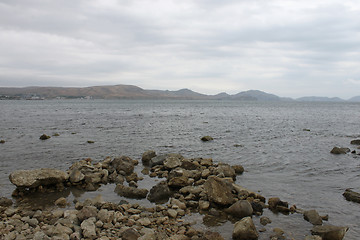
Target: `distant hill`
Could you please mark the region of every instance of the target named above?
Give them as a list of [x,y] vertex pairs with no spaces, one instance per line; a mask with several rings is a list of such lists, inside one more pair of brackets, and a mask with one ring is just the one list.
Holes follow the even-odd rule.
[[296,99],[298,101],[315,102],[343,102],[346,101],[342,99],[337,97],[330,98],[328,97],[322,97],[310,96],[308,97],[304,97]]
[[356,102],[360,102],[360,96],[356,96],[351,98],[347,101]]
[[[246,101],[295,101],[290,98],[283,98],[272,94],[257,90],[252,90],[240,92],[234,95],[230,95],[224,92],[214,95],[207,95],[195,92],[189,89],[181,89],[176,91],[162,90],[146,90],[136,86],[130,85],[115,85],[111,86],[96,86],[80,88],[68,87],[35,87],[13,88],[0,88],[0,99],[46,99],[63,98],[67,99],[78,98],[109,99],[178,99],[201,100],[223,100]],[[296,99],[297,101],[330,102],[341,102],[346,100],[338,98],[316,97],[304,97]],[[360,96],[359,96],[350,99],[347,101],[360,102]]]

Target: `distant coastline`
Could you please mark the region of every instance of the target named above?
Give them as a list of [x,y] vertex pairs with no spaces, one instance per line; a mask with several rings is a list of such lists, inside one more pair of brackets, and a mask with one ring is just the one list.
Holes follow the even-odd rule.
[[79,88],[65,87],[25,87],[21,88],[9,87],[0,87],[0,100],[34,100],[57,99],[172,99],[195,100],[226,100],[249,101],[296,101],[319,102],[360,102],[360,96],[356,96],[346,100],[336,97],[332,98],[315,96],[298,98],[296,99],[280,97],[273,94],[264,92],[259,90],[251,90],[240,92],[236,94],[230,95],[226,93],[221,93],[214,95],[208,95],[195,92],[189,89],[181,89],[176,91],[162,90],[146,90],[136,86],[130,85],[114,85],[110,86],[96,86]]

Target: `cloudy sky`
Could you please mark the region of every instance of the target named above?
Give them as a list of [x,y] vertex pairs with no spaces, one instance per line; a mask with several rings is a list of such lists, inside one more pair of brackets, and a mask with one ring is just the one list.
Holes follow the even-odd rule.
[[202,93],[213,94],[226,91],[230,94],[251,89],[256,89],[286,97],[321,96],[349,98],[360,94],[360,3],[356,0],[207,0],[146,0],[0,0],[0,86],[5,87],[16,86],[74,86],[78,87],[100,85],[131,84],[147,89],[177,90],[183,88],[188,88]]

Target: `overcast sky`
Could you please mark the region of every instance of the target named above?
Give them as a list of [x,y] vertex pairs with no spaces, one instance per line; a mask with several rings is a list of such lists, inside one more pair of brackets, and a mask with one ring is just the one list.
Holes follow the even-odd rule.
[[356,0],[207,0],[183,0],[179,1],[163,0],[52,0],[0,0],[0,86],[74,86],[78,87],[100,85],[131,84],[146,89],[178,90],[185,87],[206,94],[214,94],[224,92],[231,94],[251,89],[257,89],[284,97],[321,96],[349,98],[360,94],[360,2]]

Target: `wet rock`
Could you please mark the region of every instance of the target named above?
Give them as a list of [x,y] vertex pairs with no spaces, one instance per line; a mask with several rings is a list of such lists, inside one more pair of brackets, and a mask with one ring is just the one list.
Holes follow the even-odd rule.
[[156,157],[156,155],[155,151],[151,150],[147,151],[142,154],[142,161],[143,165],[148,166],[150,164],[150,160],[155,157]]
[[352,191],[351,189],[346,189],[344,193],[343,192],[343,196],[347,199],[346,200],[355,202],[360,203],[360,193]]
[[225,210],[225,212],[237,218],[242,219],[240,218],[251,216],[253,213],[253,209],[250,203],[246,200],[239,200],[228,208],[228,209]]
[[142,189],[131,187],[125,186],[121,184],[118,184],[115,189],[114,191],[121,196],[129,198],[141,199],[146,197],[149,191],[146,189]]
[[57,206],[61,207],[65,207],[67,205],[67,201],[66,198],[62,197],[58,199],[57,199],[54,204]]
[[161,181],[163,182],[160,182],[156,185],[151,188],[149,193],[147,199],[152,202],[166,202],[172,194],[170,190],[166,181]]
[[27,170],[19,170],[14,172],[10,174],[9,178],[11,182],[12,183],[18,187],[23,188],[34,188],[39,186],[54,185],[56,184],[65,182],[68,178],[68,174],[67,173],[60,170],[45,168],[41,168],[43,169]]
[[4,144],[6,141],[2,139],[0,140],[0,144]]
[[52,137],[45,134],[44,134],[42,135],[41,135],[39,139],[44,140],[46,140]]
[[231,167],[234,169],[234,170],[236,174],[242,174],[244,171],[244,167],[240,165],[235,165]]
[[207,196],[210,201],[220,205],[224,205],[224,206],[233,204],[235,201],[234,197],[232,194],[232,185],[220,178],[215,176],[210,176],[206,181],[204,185],[204,189]]
[[135,161],[129,157],[125,156],[120,156],[122,157],[117,157],[112,160],[110,164],[111,166],[115,168],[118,173],[124,173],[125,175],[129,175],[134,171]]
[[94,223],[94,219],[86,219],[81,223],[81,227],[82,233],[85,238],[95,239],[96,237],[96,227]]
[[350,150],[349,148],[335,147],[330,151],[330,153],[335,154],[345,154],[351,151]]
[[325,225],[327,226],[315,226],[311,231],[312,235],[317,235],[323,238],[321,239],[323,240],[342,240],[344,237],[349,228],[347,227],[334,226],[330,225]]
[[210,136],[204,136],[200,139],[205,142],[210,141],[211,141],[214,139]]
[[354,145],[360,145],[360,139],[354,139],[356,140],[352,140],[350,143]]
[[260,223],[264,226],[271,223],[272,221],[271,222],[270,218],[266,217],[261,217],[260,219]]
[[273,211],[285,212],[289,212],[290,210],[288,208],[288,203],[280,200],[280,199],[276,197],[274,198],[269,198],[268,202],[269,206],[269,209]]
[[72,184],[76,184],[84,180],[85,179],[85,175],[78,169],[73,169],[75,170],[72,170],[69,176],[69,179]]
[[5,197],[0,197],[0,206],[3,207],[8,207],[12,205],[13,204],[12,200]]
[[308,210],[303,213],[304,219],[308,221],[314,225],[322,225],[322,219],[321,217],[316,210]]
[[246,217],[241,220],[235,223],[232,236],[234,240],[257,240],[259,235],[254,224],[251,218],[252,217]]

